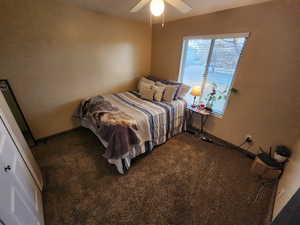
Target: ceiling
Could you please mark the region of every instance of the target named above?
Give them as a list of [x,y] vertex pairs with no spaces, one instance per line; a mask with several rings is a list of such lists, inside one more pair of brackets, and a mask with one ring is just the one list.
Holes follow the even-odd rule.
[[[143,9],[136,13],[129,13],[130,9],[134,7],[140,0],[62,0],[62,1],[73,4],[76,4],[84,8],[95,11],[111,15],[127,18],[133,19],[138,21],[150,23],[149,9],[149,5],[145,6]],[[166,4],[165,16],[165,20],[168,21],[176,20],[197,15],[205,14],[223,10],[233,8],[254,4],[265,2],[271,0],[182,0],[193,8],[189,13],[183,14],[168,4]],[[153,22],[155,23],[161,21],[161,18],[154,18]]]

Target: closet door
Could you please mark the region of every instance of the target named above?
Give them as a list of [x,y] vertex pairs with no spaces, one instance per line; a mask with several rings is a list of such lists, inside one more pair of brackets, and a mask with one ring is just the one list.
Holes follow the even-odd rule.
[[44,225],[43,211],[41,193],[37,185],[25,164],[24,160],[19,153],[1,117],[0,118],[0,182],[1,186],[0,191],[0,224],[2,223],[6,225]]
[[36,182],[41,191],[43,188],[43,181],[42,174],[38,165],[32,154],[32,153],[22,133],[15,120],[13,115],[10,110],[2,93],[0,91],[0,115],[4,121],[5,125],[13,139],[20,153]]

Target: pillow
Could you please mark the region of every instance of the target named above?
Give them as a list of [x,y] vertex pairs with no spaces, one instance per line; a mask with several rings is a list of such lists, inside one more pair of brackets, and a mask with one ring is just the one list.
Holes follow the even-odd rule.
[[146,77],[142,77],[139,81],[138,86],[138,91],[140,92],[141,87],[145,84],[155,85],[155,82],[145,78]]
[[163,82],[163,80],[154,76],[150,75],[146,77],[148,79],[152,81],[156,82],[160,81]]
[[174,85],[178,87],[176,88],[178,88],[176,93],[174,97],[174,100],[177,100],[179,98],[178,93],[179,90],[182,84],[182,83],[176,81],[170,80],[163,80],[152,75],[150,75],[146,77],[148,79],[155,82],[160,82],[167,85]]
[[163,80],[162,83],[169,85],[176,85],[180,86],[182,83],[177,82],[172,80]]
[[165,91],[165,87],[161,86],[154,85],[155,86],[152,86],[153,91],[154,89],[154,100],[159,102],[162,101],[164,92]]
[[182,84],[183,83],[181,83],[174,81],[168,80],[165,80],[161,81],[163,84],[176,86],[177,88],[177,90],[174,97],[174,100],[177,100],[178,98],[178,92]]
[[183,84],[179,87],[179,89],[177,93],[177,98],[183,98],[189,91],[191,87],[187,85]]
[[155,92],[155,89],[151,88],[153,87],[153,85],[145,83],[142,86],[141,84],[140,92],[141,98],[146,99],[152,101],[153,101],[154,96]]
[[178,88],[176,87],[178,86],[172,85],[168,85],[164,84],[161,82],[156,82],[157,87],[158,86],[165,87],[165,89],[162,100],[168,102],[170,102],[175,99],[174,98]]

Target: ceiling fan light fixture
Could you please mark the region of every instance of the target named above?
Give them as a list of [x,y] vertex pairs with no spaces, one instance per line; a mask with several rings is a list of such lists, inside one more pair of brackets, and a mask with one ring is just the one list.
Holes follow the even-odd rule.
[[159,16],[163,13],[165,8],[165,4],[163,0],[152,0],[150,4],[150,9],[151,13],[155,16]]

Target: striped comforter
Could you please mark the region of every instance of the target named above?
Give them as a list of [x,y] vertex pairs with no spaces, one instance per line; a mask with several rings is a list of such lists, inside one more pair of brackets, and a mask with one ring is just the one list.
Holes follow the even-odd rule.
[[[185,110],[186,102],[183,100],[177,100],[170,103],[144,100],[139,97],[138,93],[134,91],[101,96],[106,102],[109,102],[112,107],[134,119],[136,124],[135,129],[131,128],[131,129],[135,134],[139,141],[133,145],[131,142],[130,146],[126,146],[126,151],[116,157],[111,158],[106,156],[112,154],[104,154],[108,160],[108,162],[114,164],[122,175],[130,166],[131,160],[139,155],[152,150],[155,146],[165,143],[168,139],[184,130],[185,126]],[[116,144],[108,142],[119,141],[115,139],[105,139],[100,131],[101,127],[95,122],[95,118],[91,118],[91,114],[85,114],[81,116],[81,125],[90,129],[93,131],[103,144],[106,147],[110,145]],[[94,98],[90,98],[81,103],[81,109],[83,106],[85,101],[90,101]]]

